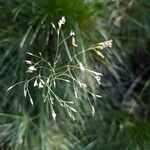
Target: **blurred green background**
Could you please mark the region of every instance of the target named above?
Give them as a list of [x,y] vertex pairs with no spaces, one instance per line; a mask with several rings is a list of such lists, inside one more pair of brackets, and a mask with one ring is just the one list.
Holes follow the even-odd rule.
[[[150,150],[150,75],[150,52],[149,48],[150,42],[150,4],[148,0],[31,0],[0,0],[0,94],[0,149],[5,150],[9,149],[16,150],[68,150],[72,149],[87,150]],[[63,113],[63,109],[59,109],[59,119],[54,122],[51,116],[45,112],[45,104],[43,103],[41,91],[37,92],[34,88],[30,87],[31,92],[34,96],[35,104],[33,108],[27,99],[23,97],[23,85],[16,86],[12,91],[6,92],[9,87],[15,83],[30,78],[30,75],[26,74],[26,67],[25,60],[28,59],[26,52],[31,52],[36,54],[40,51],[49,62],[53,61],[55,53],[56,41],[56,36],[53,32],[51,24],[52,21],[55,25],[62,16],[66,17],[66,24],[63,28],[63,36],[68,35],[72,29],[75,31],[78,44],[78,51],[82,51],[92,45],[103,41],[113,39],[113,44],[112,48],[106,48],[101,52],[105,58],[92,51],[87,58],[83,56],[84,64],[88,64],[97,71],[103,74],[102,82],[100,86],[96,86],[91,80],[91,87],[95,89],[103,98],[93,103],[96,112],[94,118],[89,112],[88,106],[84,105],[85,101],[84,96],[81,100],[84,106],[79,108],[78,118],[74,121],[68,117]],[[65,85],[61,84],[57,90],[60,95],[63,95]],[[67,52],[62,55],[64,59],[63,64],[68,59]]]

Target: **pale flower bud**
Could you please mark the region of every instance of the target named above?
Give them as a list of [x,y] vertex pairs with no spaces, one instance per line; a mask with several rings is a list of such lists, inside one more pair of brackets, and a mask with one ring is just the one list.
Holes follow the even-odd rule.
[[95,109],[91,104],[92,112],[93,118],[95,114]]
[[73,32],[71,29],[70,36],[75,36],[74,30]]
[[32,65],[31,64],[33,63],[29,60],[25,60],[26,64]]
[[56,28],[54,24],[55,23],[51,23],[52,27],[56,30]]
[[56,119],[56,114],[54,110],[52,110],[52,116],[55,121]]
[[77,47],[79,45],[76,44],[75,37],[72,37],[72,46]]
[[43,88],[44,87],[42,83],[43,82],[39,82],[39,89]]
[[37,80],[35,80],[34,85],[34,87],[38,86],[38,84]]
[[79,66],[81,71],[84,71],[85,69],[82,63],[80,62],[79,61]]

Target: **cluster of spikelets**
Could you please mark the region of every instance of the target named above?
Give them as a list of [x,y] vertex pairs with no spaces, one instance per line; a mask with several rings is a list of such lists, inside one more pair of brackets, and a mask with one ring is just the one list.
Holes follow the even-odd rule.
[[[84,66],[82,62],[78,59],[78,55],[82,54],[80,53],[74,54],[73,58],[67,63],[68,64],[63,66],[63,71],[61,71],[62,66],[61,68],[56,65],[59,60],[58,56],[55,57],[54,63],[52,64],[43,57],[41,53],[40,52],[38,56],[32,53],[28,52],[26,53],[31,56],[36,58],[39,61],[35,62],[34,62],[30,60],[25,61],[27,65],[29,65],[26,72],[29,73],[37,74],[34,76],[26,81],[22,81],[11,86],[7,91],[8,91],[18,84],[24,83],[24,97],[28,96],[32,105],[34,105],[34,102],[30,93],[29,88],[28,89],[29,84],[33,84],[33,87],[37,87],[39,89],[43,89],[43,102],[44,102],[48,100],[50,102],[51,114],[55,121],[57,114],[55,113],[54,106],[56,100],[62,107],[66,108],[67,111],[70,117],[74,120],[75,118],[73,114],[77,112],[73,105],[76,102],[74,101],[65,100],[59,96],[54,92],[54,88],[57,88],[57,82],[59,81],[63,81],[71,85],[69,86],[73,88],[74,94],[74,99],[79,99],[79,97],[74,85],[75,85],[79,88],[83,89],[86,93],[90,94],[94,99],[99,98],[101,98],[101,96],[97,94],[96,94],[89,90],[90,89],[88,85],[79,79],[78,75],[75,73],[77,70],[81,72],[86,72],[90,74],[95,80],[99,85],[101,82],[101,78],[102,74],[98,72],[96,72]],[[96,49],[96,48],[103,49],[107,47],[111,47],[112,45],[112,40],[108,41],[102,42],[92,46],[86,50],[85,51]],[[66,21],[65,17],[63,17],[59,20],[57,28],[52,22],[51,24],[54,29],[57,33],[58,37],[63,24],[64,25]],[[71,30],[69,37],[73,38],[72,39],[72,45],[75,49],[78,45],[76,44],[75,37],[75,33]],[[95,110],[92,104],[90,102],[93,117],[95,113]],[[45,70],[49,73],[47,75],[43,75],[41,71]],[[59,46],[56,53],[56,56],[59,52]],[[58,40],[58,44],[62,43],[63,42]],[[63,40],[63,41],[67,39],[69,39],[68,38],[64,39]]]

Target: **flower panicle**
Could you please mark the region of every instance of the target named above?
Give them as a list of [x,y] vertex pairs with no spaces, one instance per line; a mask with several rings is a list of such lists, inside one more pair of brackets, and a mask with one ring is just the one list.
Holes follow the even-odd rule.
[[112,46],[112,41],[113,43],[112,39],[110,40],[109,40],[102,42],[98,43],[98,44],[102,50],[103,49],[108,47],[111,48]]

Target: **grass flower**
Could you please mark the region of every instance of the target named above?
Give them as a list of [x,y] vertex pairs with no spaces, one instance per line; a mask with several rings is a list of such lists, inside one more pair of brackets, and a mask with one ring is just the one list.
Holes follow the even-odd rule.
[[77,47],[78,45],[76,43],[75,37],[72,37],[72,45],[73,47]]
[[30,66],[27,70],[28,73],[34,73],[32,72],[37,70],[34,66]]
[[85,88],[88,86],[84,83],[80,82],[79,82],[80,87]]
[[43,82],[39,82],[38,88],[40,89],[44,87],[42,83]]
[[27,54],[33,56],[33,54],[29,52],[26,52]]
[[56,119],[56,117],[57,115],[53,109],[52,112],[52,116],[55,121]]
[[92,70],[88,70],[89,72],[97,76],[102,76],[102,74],[98,72],[96,72]]
[[64,16],[62,16],[61,20],[59,20],[58,25],[60,29],[61,27],[61,26],[65,24],[66,20]]
[[34,87],[38,86],[37,78],[34,83]]
[[74,90],[74,94],[76,99],[78,99],[78,96],[76,90]]
[[75,36],[75,32],[71,30],[70,35],[71,36]]
[[109,41],[100,42],[99,44],[101,47],[101,49],[107,48],[107,47],[111,48],[112,46],[112,40],[107,40]]
[[91,104],[92,111],[92,115],[94,118],[95,113],[95,109]]
[[85,69],[82,63],[81,62],[77,62],[79,63],[80,70],[82,71],[86,70]]
[[26,64],[32,65],[31,64],[33,63],[29,60],[25,60]]
[[97,79],[97,81],[99,85],[101,80],[100,76],[95,76],[96,81]]
[[97,55],[98,55],[102,58],[104,59],[105,58],[103,54],[99,51],[96,51]]
[[51,23],[52,27],[56,30],[56,28],[54,24],[55,23]]

